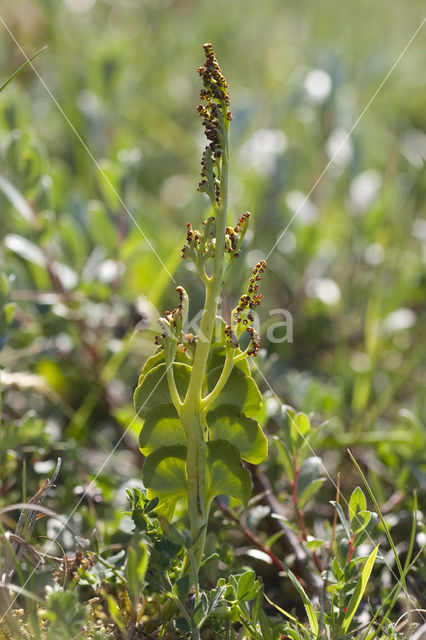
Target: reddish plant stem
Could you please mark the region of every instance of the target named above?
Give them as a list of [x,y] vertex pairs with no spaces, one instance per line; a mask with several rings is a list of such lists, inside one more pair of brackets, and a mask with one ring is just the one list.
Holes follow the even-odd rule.
[[302,538],[305,542],[307,539],[307,534],[306,523],[305,525],[303,514],[301,510],[298,505],[298,498],[296,489],[297,485],[298,478],[300,473],[300,468],[295,468],[295,476],[294,480],[290,482],[290,484],[292,499],[299,522],[300,528],[301,528]]
[[262,544],[256,536],[242,521],[237,518],[219,498],[215,498],[215,502],[224,515],[230,520],[234,522],[239,526],[246,537],[259,549],[265,553],[269,556],[273,564],[281,571],[286,572],[286,568],[280,561],[274,553],[273,553]]
[[[295,465],[295,476],[294,480],[290,482],[291,493],[293,502],[298,519],[301,531],[303,541],[307,542],[308,535],[306,526],[302,510],[299,507],[297,492],[296,488],[298,479],[300,472],[300,468]],[[323,566],[320,559],[317,554],[315,550],[312,550],[312,558],[317,568],[321,573],[323,570]]]
[[[270,524],[273,529],[282,533],[281,541],[285,549],[286,554],[294,555],[294,568],[293,572],[301,576],[308,585],[312,592],[318,595],[322,593],[323,589],[323,581],[311,569],[307,551],[303,548],[294,532],[285,522],[280,519],[272,518]],[[275,495],[271,484],[267,476],[258,467],[250,466],[252,472],[256,492],[262,495],[261,502],[269,507],[272,514],[277,514],[284,517],[285,513],[280,502]]]
[[348,556],[347,561],[348,565],[350,563],[355,549],[354,544],[354,535],[353,533],[349,541]]

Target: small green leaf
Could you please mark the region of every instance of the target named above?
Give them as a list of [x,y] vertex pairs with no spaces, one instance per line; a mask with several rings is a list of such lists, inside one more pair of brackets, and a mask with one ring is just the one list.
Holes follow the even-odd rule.
[[[260,410],[262,405],[262,396],[253,378],[244,374],[238,367],[233,367],[227,383],[221,394],[212,405],[211,410],[222,404],[231,404],[239,407],[242,413],[249,417],[256,416]],[[208,392],[211,392],[218,380],[223,367],[217,367],[211,371],[207,377],[207,382]]]
[[175,561],[176,557],[181,550],[181,546],[172,542],[172,541],[164,536],[155,541],[150,550],[150,567],[152,567],[159,571],[166,571],[171,568]]
[[365,511],[367,507],[366,499],[364,494],[360,487],[357,487],[351,495],[349,502],[349,516],[351,521],[358,512]]
[[248,471],[241,466],[240,457],[239,453],[235,446],[224,440],[215,440],[207,443],[207,470],[206,497],[208,504],[218,495],[230,495],[236,498],[246,505],[251,495],[251,483]]
[[[95,244],[105,248],[112,253],[116,244],[116,230],[112,220],[112,216],[108,212],[105,206],[101,201],[92,199],[86,205],[85,219],[90,236]],[[91,270],[88,269],[89,273],[89,277],[92,277]],[[80,238],[78,234],[77,239]]]
[[[135,406],[138,411],[138,415],[144,418],[154,409],[160,405],[170,404],[171,401],[167,379],[166,364],[159,364],[153,368],[143,377],[141,382],[135,390],[134,399]],[[183,399],[186,392],[190,379],[191,367],[181,363],[173,364],[174,375],[178,391]]]
[[262,636],[264,640],[274,640],[274,637],[272,633],[271,626],[270,622],[268,617],[263,609],[260,610],[259,620]]
[[99,189],[105,202],[112,211],[118,211],[122,207],[119,194],[122,192],[122,185],[123,169],[119,164],[112,161],[109,159],[105,158],[99,160],[98,164],[99,168],[97,173],[95,174],[97,179]]
[[350,526],[351,531],[356,534],[366,528],[370,520],[372,515],[370,511],[366,510],[367,511],[360,511],[351,519]]
[[311,428],[310,420],[306,414],[299,412],[291,418],[289,416],[291,436],[294,448],[296,450],[304,443],[306,439]]
[[323,478],[324,470],[322,459],[316,456],[312,456],[303,461],[301,466],[296,488],[300,509],[304,506],[309,499],[319,488],[326,478]]
[[139,446],[143,455],[147,456],[153,451],[164,446],[172,446],[179,445],[186,446],[186,435],[174,406],[170,404],[168,405],[162,405],[152,410],[145,419],[139,438]]
[[306,548],[312,550],[321,549],[324,545],[324,540],[318,539],[309,539],[305,544]]
[[41,249],[35,244],[23,236],[11,233],[5,236],[4,241],[4,245],[11,251],[17,254],[21,258],[41,267],[46,267],[46,259]]
[[250,570],[244,573],[239,577],[237,591],[237,599],[240,601],[247,601],[251,599],[256,595],[257,589],[253,593],[253,589],[255,585],[256,575],[254,571]]
[[207,420],[211,440],[227,440],[239,450],[241,458],[253,464],[259,464],[266,458],[268,450],[266,438],[257,422],[241,413],[236,406],[230,405],[221,405],[214,410],[209,412],[207,416]]
[[321,487],[326,480],[326,478],[322,477],[315,480],[309,485],[305,488],[300,497],[298,501],[298,506],[302,509],[308,502],[317,492]]
[[252,611],[252,615],[251,619],[253,624],[255,625],[258,623],[261,609],[263,602],[264,588],[263,584],[260,584],[259,588],[256,595],[255,601],[253,605]]
[[354,616],[363,596],[378,552],[378,545],[372,552],[368,558],[367,562],[366,562],[351,598],[346,613],[342,626],[344,632],[347,632],[353,617]]
[[142,590],[142,584],[144,580],[148,564],[148,552],[146,544],[142,540],[138,540],[136,544],[129,546],[126,567],[126,575],[128,592],[132,602],[135,602]]
[[101,591],[102,594],[107,604],[109,614],[116,625],[120,630],[123,634],[125,630],[125,625],[123,619],[120,607],[118,606],[117,602],[113,596],[109,594],[105,591]]
[[355,547],[360,546],[367,538],[372,536],[373,532],[378,520],[377,514],[373,512],[368,512],[370,513],[370,517],[367,523],[361,530],[356,533],[355,538],[353,543]]
[[187,495],[187,485],[185,461],[186,457],[186,448],[181,446],[170,446],[158,449],[150,454],[145,461],[143,468],[143,481],[145,486],[148,490],[147,495],[149,499],[155,497],[159,497],[159,504],[156,508],[157,514],[171,520],[173,515],[177,500]]
[[189,633],[190,629],[190,625],[188,621],[184,618],[180,617],[176,619],[176,627],[178,631],[184,634],[185,634]]
[[345,514],[341,506],[341,505],[334,501],[330,501],[330,502],[335,508],[338,514],[339,520],[342,525],[343,528],[348,539],[351,538],[351,534],[347,519]]
[[294,465],[291,454],[291,450],[284,441],[281,441],[278,437],[274,437],[278,453],[278,459],[284,468],[285,471],[290,480],[293,481],[295,477],[295,472]]
[[173,587],[174,592],[176,589],[176,594],[180,601],[180,602],[184,602],[189,592],[190,586],[190,578],[189,574],[186,574],[177,581]]
[[8,167],[15,179],[18,177],[20,182],[25,190],[33,188],[39,181],[43,172],[44,154],[38,140],[31,136],[28,132],[24,132],[19,129],[15,129],[10,134],[8,143],[6,147],[6,154]]
[[15,186],[2,176],[0,176],[0,189],[15,209],[27,223],[31,223],[34,215],[33,211],[27,200]]

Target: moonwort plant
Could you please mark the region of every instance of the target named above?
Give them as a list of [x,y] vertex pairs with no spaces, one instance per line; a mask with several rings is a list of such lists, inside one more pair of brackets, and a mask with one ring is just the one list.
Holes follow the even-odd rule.
[[[143,479],[149,498],[158,498],[157,514],[171,522],[178,500],[185,498],[193,546],[192,551],[197,572],[202,559],[209,509],[216,495],[229,494],[246,505],[252,491],[249,473],[241,461],[258,464],[267,456],[267,440],[255,418],[261,407],[261,394],[250,373],[248,358],[256,356],[259,348],[259,337],[253,325],[253,312],[262,299],[257,287],[267,264],[262,260],[253,269],[247,289],[232,312],[229,324],[217,315],[218,305],[227,275],[234,260],[239,257],[250,214],[244,213],[233,228],[228,225],[229,129],[231,118],[228,85],[218,64],[211,45],[204,44],[205,62],[198,70],[202,80],[201,103],[198,108],[208,143],[202,156],[201,181],[197,190],[208,195],[213,212],[198,230],[187,224],[187,235],[182,257],[193,262],[205,287],[205,298],[198,337],[185,333],[189,304],[188,295],[182,287],[176,287],[180,300],[176,309],[167,312],[159,321],[162,334],[156,337],[157,352],[144,364],[134,396],[135,406],[144,421],[140,436],[140,450],[146,457],[143,470]],[[239,344],[243,333],[248,334],[248,345],[245,349]]]

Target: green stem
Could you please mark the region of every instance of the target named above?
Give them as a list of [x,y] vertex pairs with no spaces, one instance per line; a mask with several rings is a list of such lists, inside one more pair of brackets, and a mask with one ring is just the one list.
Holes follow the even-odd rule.
[[225,362],[220,376],[213,390],[207,396],[202,399],[201,404],[202,408],[205,410],[215,401],[222,391],[225,385],[228,380],[233,367],[234,366],[233,349],[229,348],[226,353]]
[[228,161],[225,153],[222,160],[221,205],[217,210],[216,227],[216,243],[213,274],[206,286],[206,293],[196,352],[194,358],[192,373],[184,404],[192,404],[201,400],[202,387],[213,331],[215,324],[218,303],[223,286],[224,254],[225,246],[225,236],[227,216],[228,186]]
[[172,353],[168,352],[166,347],[165,354],[165,361],[166,367],[167,379],[169,390],[173,404],[178,412],[182,406],[182,402],[177,388],[174,376],[173,362],[175,357],[176,351],[175,347]]
[[228,143],[222,156],[221,167],[221,202],[216,212],[216,242],[213,273],[206,285],[205,300],[200,329],[190,380],[185,398],[179,411],[179,415],[187,436],[187,456],[186,461],[188,501],[188,514],[192,536],[195,537],[204,525],[204,530],[198,539],[193,550],[198,571],[204,551],[205,535],[209,507],[206,498],[206,453],[207,447],[204,434],[205,428],[202,401],[203,384],[216,318],[218,304],[223,285],[224,261],[228,198]]

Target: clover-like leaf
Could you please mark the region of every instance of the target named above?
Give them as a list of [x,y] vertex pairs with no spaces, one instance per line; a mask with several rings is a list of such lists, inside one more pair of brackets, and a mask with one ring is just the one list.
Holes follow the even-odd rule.
[[[140,417],[146,417],[152,410],[160,405],[170,404],[171,400],[168,386],[166,365],[163,363],[154,367],[143,377],[141,382],[135,390],[134,399],[134,403]],[[191,369],[189,365],[179,363],[173,364],[174,376],[179,394],[183,398],[186,392],[189,382]]]
[[163,516],[169,520],[173,517],[175,507],[178,500],[186,495],[187,491],[187,482],[185,461],[186,457],[186,448],[183,446],[166,446],[152,452],[147,458],[144,464],[143,471],[143,481],[146,488],[148,489],[147,494],[148,498],[159,497],[159,503],[156,509],[156,513]]
[[[211,352],[208,366],[208,370],[211,371],[218,367],[223,367],[225,360],[226,354],[230,347],[224,347],[222,343],[222,345],[216,346],[211,349]],[[249,365],[246,358],[244,358],[234,365],[234,366],[241,370],[245,375],[250,376],[250,370]],[[234,348],[233,353],[234,357],[235,357],[243,353],[239,348]]]
[[180,445],[186,446],[186,435],[175,408],[171,403],[167,405],[161,405],[152,410],[145,419],[139,438],[139,446],[143,455],[147,456],[153,451],[161,447]]
[[251,483],[248,471],[241,466],[240,456],[237,448],[226,440],[215,440],[207,443],[207,467],[206,490],[206,499],[208,504],[213,500],[215,496],[224,494],[233,496],[246,505],[251,495]]
[[[211,410],[222,404],[232,404],[238,406],[243,414],[250,417],[255,416],[260,412],[262,404],[262,396],[253,378],[244,374],[239,368],[235,367],[232,370],[226,385],[218,398],[212,403]],[[222,370],[221,366],[212,369],[207,377],[208,392],[211,392],[219,378]]]
[[[165,353],[163,348],[159,348],[156,352],[146,360],[139,376],[138,382],[138,386],[140,386],[145,376],[154,368],[160,364],[164,364],[165,360]],[[189,360],[186,353],[180,353],[178,350],[175,355],[174,361],[178,363],[189,364]]]
[[266,458],[267,454],[267,440],[256,420],[248,417],[239,411],[238,407],[231,405],[221,405],[214,410],[209,412],[207,416],[207,420],[211,440],[226,440],[235,446],[239,451],[241,458],[253,464],[258,464]]

